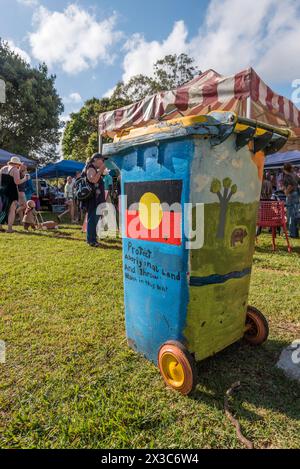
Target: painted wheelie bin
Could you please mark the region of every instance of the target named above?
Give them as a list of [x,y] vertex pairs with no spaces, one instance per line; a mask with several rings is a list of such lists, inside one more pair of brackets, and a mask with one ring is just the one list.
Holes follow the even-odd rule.
[[215,354],[243,337],[251,344],[260,345],[268,338],[268,324],[261,312],[248,304],[248,298],[256,229],[256,219],[261,188],[265,154],[279,149],[286,141],[286,132],[249,120],[240,118],[232,113],[212,113],[204,116],[188,117],[162,122],[142,128],[132,129],[116,137],[113,143],[104,146],[104,154],[121,170],[122,206],[123,265],[125,300],[126,332],[129,346],[157,364],[166,384],[184,394],[190,394],[197,381],[195,362]]

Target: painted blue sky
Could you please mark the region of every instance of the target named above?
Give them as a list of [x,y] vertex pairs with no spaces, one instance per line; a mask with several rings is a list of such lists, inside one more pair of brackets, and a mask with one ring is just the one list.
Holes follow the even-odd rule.
[[80,0],[76,1],[54,0],[0,0],[0,36],[34,66],[42,61],[46,62],[51,73],[55,73],[57,77],[56,85],[65,105],[65,115],[80,108],[84,100],[93,96],[101,97],[114,87],[118,80],[127,79],[137,73],[151,74],[152,64],[166,54],[185,52],[194,57],[202,71],[212,67],[221,74],[233,74],[250,65],[254,67],[264,80],[276,91],[290,98],[294,96],[292,83],[300,85],[300,0],[252,0],[248,2],[237,0],[153,0],[149,2],[138,0]]

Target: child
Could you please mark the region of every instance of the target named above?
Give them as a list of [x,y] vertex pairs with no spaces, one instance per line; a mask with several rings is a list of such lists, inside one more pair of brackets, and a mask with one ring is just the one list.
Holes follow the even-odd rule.
[[26,208],[24,216],[22,221],[24,226],[24,230],[28,231],[30,227],[34,230],[36,229],[36,209],[35,211],[36,206],[35,202],[33,200],[29,200],[26,204]]

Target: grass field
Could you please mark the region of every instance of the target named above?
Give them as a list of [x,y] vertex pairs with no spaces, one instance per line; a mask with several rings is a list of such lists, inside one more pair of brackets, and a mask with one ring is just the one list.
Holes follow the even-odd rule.
[[190,399],[165,388],[157,368],[127,347],[124,326],[121,248],[121,240],[105,240],[102,249],[93,250],[84,243],[84,237],[78,226],[62,225],[59,237],[52,233],[25,234],[20,227],[17,233],[10,234],[0,233],[0,338],[6,341],[6,364],[0,364],[0,447],[5,448],[214,448],[241,448],[234,429],[224,414],[223,404],[225,391],[238,379],[243,385],[231,401],[231,407],[242,426],[243,432],[254,444],[256,448],[296,448],[300,446],[300,385],[287,379],[275,366],[282,348],[295,339],[300,338],[300,242],[294,242],[294,253],[288,254],[282,238],[276,255],[271,252],[271,241],[268,235],[261,236],[255,255],[251,288],[250,303],[264,311],[270,322],[270,337],[268,342],[260,348],[254,348],[242,342],[237,343],[217,355],[198,364],[199,382],[194,395]]

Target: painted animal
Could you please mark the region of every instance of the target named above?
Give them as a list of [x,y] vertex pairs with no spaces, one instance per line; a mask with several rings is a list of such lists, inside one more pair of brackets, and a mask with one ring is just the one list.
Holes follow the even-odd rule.
[[239,243],[243,244],[244,238],[248,235],[246,230],[242,228],[237,228],[232,232],[231,239],[231,246],[234,247],[236,246],[236,243],[241,242]]

